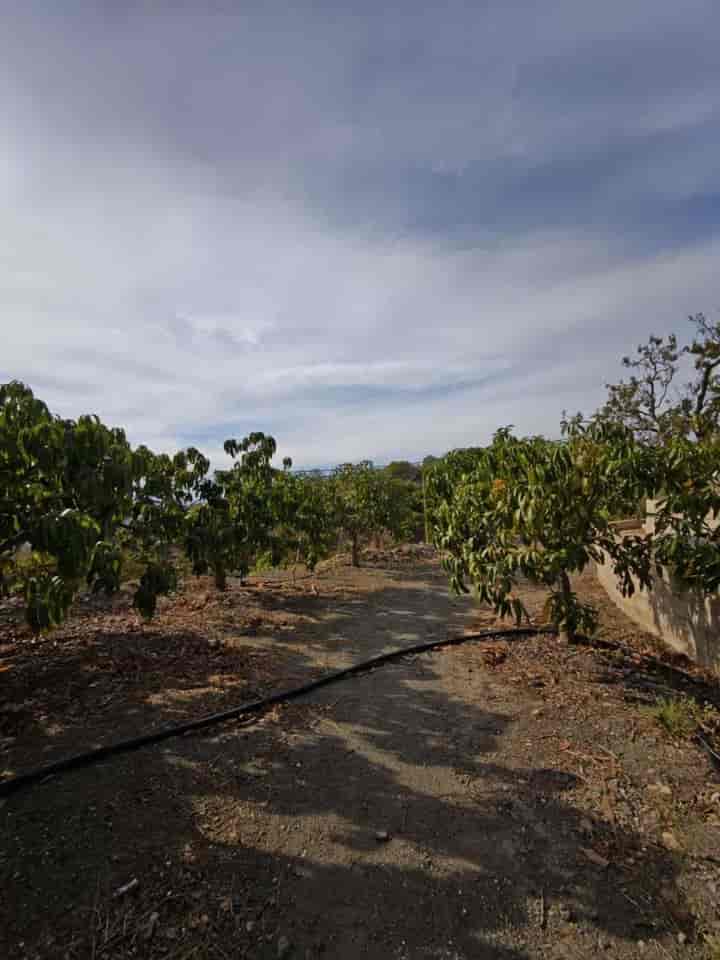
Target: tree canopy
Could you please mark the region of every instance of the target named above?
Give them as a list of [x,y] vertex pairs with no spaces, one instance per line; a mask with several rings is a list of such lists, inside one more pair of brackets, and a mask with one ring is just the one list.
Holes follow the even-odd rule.
[[[258,563],[282,564],[300,561],[311,569],[335,547],[340,533],[350,538],[355,563],[364,538],[386,532],[399,538],[417,526],[422,506],[421,486],[400,472],[375,469],[369,462],[342,465],[328,478],[293,474],[289,458],[275,468],[276,439],[261,432],[224,442],[224,451],[233,461],[230,468],[211,472],[209,459],[194,447],[170,455],[156,454],[143,446],[132,448],[122,430],[106,427],[95,415],[68,420],[55,416],[23,383],[13,382],[0,387],[0,585],[3,592],[23,591],[29,624],[37,632],[61,623],[81,588],[113,592],[120,588],[124,562],[131,557],[141,568],[133,599],[138,612],[149,618],[155,613],[158,597],[177,588],[176,557],[184,552],[195,575],[211,573],[219,590],[225,589],[229,575],[244,577]],[[19,548],[28,544],[27,557]]]
[[[663,444],[677,437],[688,437],[697,440],[706,440],[717,434],[720,421],[720,321],[710,322],[702,312],[688,318],[695,330],[691,342],[680,347],[675,333],[666,337],[653,335],[646,344],[639,345],[635,357],[623,356],[622,365],[631,372],[629,378],[616,384],[607,384],[608,399],[597,415],[604,420],[622,424],[632,431],[636,437],[646,443]],[[692,361],[689,377],[682,385],[678,383],[679,374],[687,365],[687,359]]]
[[569,634],[595,628],[595,611],[579,601],[570,588],[569,574],[582,571],[592,559],[602,563],[608,555],[626,593],[634,591],[634,576],[644,583],[649,581],[650,554],[647,539],[637,536],[617,541],[610,522],[619,504],[631,502],[638,495],[643,469],[643,455],[629,431],[595,422],[585,426],[576,423],[568,424],[564,441],[550,441],[540,437],[517,438],[506,428],[497,432],[490,446],[473,454],[464,472],[458,474],[459,457],[449,459],[450,479],[444,487],[439,481],[440,499],[433,516],[435,542],[445,555],[445,564],[455,591],[466,592],[474,584],[480,598],[501,615],[513,614],[518,621],[528,615],[516,591],[520,577],[548,585],[547,615],[559,629]]

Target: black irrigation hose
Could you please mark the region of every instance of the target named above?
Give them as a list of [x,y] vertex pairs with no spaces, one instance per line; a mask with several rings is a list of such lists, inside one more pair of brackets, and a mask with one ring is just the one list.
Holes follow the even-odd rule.
[[31,770],[0,782],[0,796],[6,796],[51,776],[95,763],[108,757],[133,750],[243,716],[257,714],[278,703],[291,701],[339,680],[363,673],[382,665],[409,655],[418,654],[448,646],[458,645],[468,641],[506,636],[520,636],[554,632],[549,628],[533,626],[499,630],[495,629],[422,643],[381,654],[343,669],[325,675],[299,687],[293,688],[220,712],[182,723],[165,727],[141,736],[108,744]]

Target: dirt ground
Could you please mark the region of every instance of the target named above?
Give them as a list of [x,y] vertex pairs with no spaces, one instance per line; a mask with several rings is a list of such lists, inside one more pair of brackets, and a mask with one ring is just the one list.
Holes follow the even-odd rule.
[[[648,709],[661,696],[685,692],[717,703],[718,690],[642,659],[543,635],[522,640],[473,642],[410,658],[325,688],[251,722],[225,724],[63,775],[0,800],[0,958],[283,958],[473,958],[720,958],[720,777],[711,755],[697,743],[670,738]],[[310,579],[268,574],[219,596],[206,580],[187,582],[182,596],[162,602],[159,618],[145,626],[130,609],[128,592],[111,602],[90,598],[50,641],[32,644],[13,607],[0,608],[0,779],[103,742],[238,704],[392,648],[495,625],[494,617],[467,598],[452,599],[437,560],[425,549],[371,553],[359,571],[338,560]],[[643,652],[652,647],[586,573],[574,587],[601,605],[601,635]],[[541,595],[528,585],[523,594],[538,617]]]

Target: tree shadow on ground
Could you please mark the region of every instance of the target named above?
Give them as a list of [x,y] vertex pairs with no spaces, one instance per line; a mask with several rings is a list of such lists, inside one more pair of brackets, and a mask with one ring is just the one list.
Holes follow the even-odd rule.
[[[378,584],[336,597],[327,591],[319,596],[292,593],[288,583],[234,585],[227,594],[214,593],[206,577],[188,597],[175,598],[164,606],[178,619],[144,624],[129,610],[129,598],[120,611],[104,598],[93,598],[58,632],[38,647],[26,642],[11,659],[2,661],[2,702],[0,706],[0,759],[7,775],[93,747],[100,742],[128,738],[150,729],[212,713],[315,679],[323,673],[394,647],[445,635],[447,619],[454,606],[436,567],[426,582],[413,575],[413,585],[388,586],[382,571],[367,572]],[[442,595],[440,612],[425,612],[426,586],[429,581]],[[261,610],[270,611],[276,616],[264,623]],[[430,597],[430,604],[437,607],[438,597]],[[356,574],[348,570],[349,586]]]
[[[449,683],[439,655],[378,670],[286,710],[281,719],[181,739],[46,783],[10,800],[2,812],[7,956],[14,956],[21,938],[40,956],[277,957],[279,937],[286,937],[299,957],[484,958],[519,960],[566,941],[576,956],[591,956],[609,941],[617,956],[636,957],[636,940],[692,932],[687,908],[673,882],[678,867],[672,855],[581,811],[571,802],[576,783],[569,774],[523,764],[511,746],[521,719],[515,691],[491,711],[482,705],[485,684],[465,691]],[[137,876],[139,893],[111,900],[108,893]],[[598,846],[613,853],[608,865],[587,853]]]

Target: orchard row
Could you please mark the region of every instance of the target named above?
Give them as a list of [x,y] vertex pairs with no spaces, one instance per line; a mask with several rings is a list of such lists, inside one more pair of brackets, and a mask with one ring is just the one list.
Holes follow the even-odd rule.
[[185,553],[195,574],[212,574],[218,589],[225,589],[228,575],[244,576],[260,562],[276,565],[301,562],[311,569],[346,537],[356,564],[363,538],[384,533],[399,537],[411,536],[422,521],[421,485],[373,468],[369,462],[339,466],[328,478],[294,474],[286,457],[281,470],[271,465],[277,448],[273,438],[259,432],[223,445],[233,464],[229,469],[211,471],[209,459],[192,447],[170,456],[130,445],[123,430],[106,427],[96,416],[84,416],[75,421],[57,417],[22,383],[12,382],[0,387],[0,572],[3,592],[22,592],[32,630],[43,631],[62,622],[81,588],[111,593],[119,589],[128,559],[141,571],[133,601],[145,617],[153,616],[158,597],[175,589],[177,553]]

